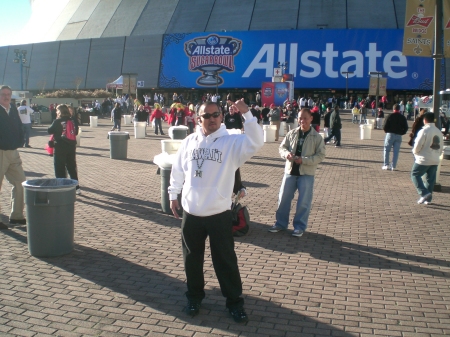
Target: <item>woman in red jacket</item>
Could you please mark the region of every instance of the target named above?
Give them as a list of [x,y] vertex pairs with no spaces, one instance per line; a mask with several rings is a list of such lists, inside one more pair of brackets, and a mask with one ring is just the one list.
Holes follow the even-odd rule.
[[158,135],[158,127],[161,135],[165,135],[164,134],[162,130],[162,119],[163,119],[165,115],[161,109],[160,105],[157,103],[155,103],[154,105],[154,109],[155,108],[150,117],[150,122],[151,124],[154,118],[155,120],[155,134]]

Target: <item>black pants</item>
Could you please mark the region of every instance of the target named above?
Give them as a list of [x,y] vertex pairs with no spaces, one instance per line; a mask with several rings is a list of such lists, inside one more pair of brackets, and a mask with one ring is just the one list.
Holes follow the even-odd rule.
[[232,218],[231,211],[226,211],[222,213],[205,217],[200,217],[192,215],[184,211],[181,227],[182,231],[182,244],[185,269],[187,280],[187,289],[186,296],[189,300],[201,302],[205,296],[204,287],[204,274],[203,270],[205,247],[205,240],[209,235],[211,253],[213,265],[220,285],[223,296],[226,297],[226,307],[231,309],[243,306],[244,301],[241,296],[242,292],[242,285],[239,271],[237,263],[237,258],[234,249],[234,239],[232,233]]
[[76,160],[76,149],[75,145],[57,144],[54,150],[54,162],[55,178],[66,178],[66,167],[71,179],[78,180]]

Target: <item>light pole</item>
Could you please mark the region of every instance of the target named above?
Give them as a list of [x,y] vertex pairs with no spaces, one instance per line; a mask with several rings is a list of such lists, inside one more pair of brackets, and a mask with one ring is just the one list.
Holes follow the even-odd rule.
[[386,76],[389,74],[386,72],[381,72],[373,71],[368,73],[370,74],[368,75],[373,76],[377,76],[377,85],[376,92],[375,107],[377,110],[378,106],[379,88],[379,82],[380,76]]
[[218,95],[218,83],[219,73],[216,69],[216,98]]
[[285,71],[288,67],[288,63],[287,61],[283,62],[279,62],[278,60],[278,67],[281,67],[282,69],[282,75],[284,75]]
[[344,71],[346,72],[342,72],[341,74],[346,75],[346,99],[348,102],[348,75],[350,74],[354,74],[354,72],[352,71]]
[[14,52],[15,54],[14,63],[19,63],[20,65],[20,69],[21,89],[23,92],[23,63],[24,65],[27,61],[26,56],[27,52],[28,51],[24,50],[15,49]]

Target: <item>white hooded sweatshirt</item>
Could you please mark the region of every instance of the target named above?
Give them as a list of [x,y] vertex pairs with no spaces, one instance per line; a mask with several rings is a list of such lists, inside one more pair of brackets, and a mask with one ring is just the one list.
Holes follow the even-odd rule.
[[442,153],[443,149],[443,136],[441,131],[432,123],[428,123],[419,131],[416,138],[414,142],[414,147],[412,151],[415,157],[415,163],[421,165],[439,165],[440,157]]
[[176,155],[171,172],[169,191],[169,200],[176,200],[178,195],[182,190],[182,205],[184,210],[190,214],[203,217],[221,213],[231,208],[230,198],[233,190],[235,171],[257,152],[264,145],[263,131],[257,123],[257,119],[249,111],[242,115],[245,119],[244,128],[245,134],[230,135],[223,124],[217,131],[206,137],[200,127],[196,132],[184,139]]

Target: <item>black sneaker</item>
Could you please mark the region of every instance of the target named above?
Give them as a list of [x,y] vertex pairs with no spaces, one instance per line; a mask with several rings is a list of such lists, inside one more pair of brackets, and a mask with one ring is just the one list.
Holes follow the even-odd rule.
[[6,230],[10,228],[5,224],[1,222],[0,223],[0,230]]
[[245,308],[239,307],[241,308],[230,309],[229,311],[232,317],[236,323],[243,323],[248,322],[248,317],[244,309]]
[[26,223],[26,219],[10,219],[9,222],[11,224],[18,224],[25,225]]
[[200,303],[195,301],[188,301],[188,302],[185,308],[184,307],[184,312],[188,315],[192,317],[195,317],[199,312],[200,307]]

